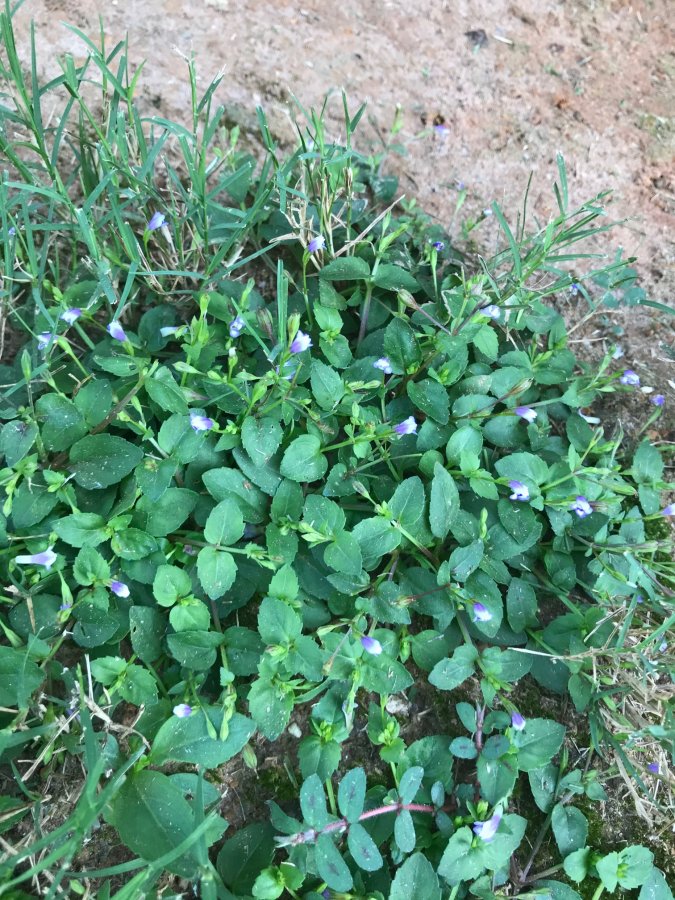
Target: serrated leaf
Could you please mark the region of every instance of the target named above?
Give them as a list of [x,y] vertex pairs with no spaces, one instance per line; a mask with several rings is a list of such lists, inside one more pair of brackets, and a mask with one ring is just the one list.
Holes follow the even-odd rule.
[[183,762],[204,766],[210,769],[215,768],[232,758],[243,748],[255,730],[255,723],[237,712],[229,719],[226,739],[213,738],[207,725],[206,717],[207,713],[216,732],[220,731],[223,715],[222,710],[215,707],[211,707],[197,712],[186,718],[180,718],[173,716],[162,725],[154,739],[151,753],[149,759],[151,765],[160,765],[168,761]]
[[421,853],[417,852],[410,856],[397,871],[389,892],[389,900],[430,900],[440,900],[441,894],[437,875],[429,860]]
[[118,436],[102,434],[85,436],[70,448],[70,462],[69,469],[73,473],[75,481],[82,487],[89,490],[97,490],[116,484],[132,471],[144,456],[141,448]]
[[475,662],[478,658],[478,651],[471,645],[462,645],[454,651],[452,658],[442,660],[435,666],[429,676],[430,683],[441,690],[453,690],[473,674]]
[[318,480],[325,474],[328,464],[326,457],[322,454],[320,439],[313,435],[302,435],[294,440],[289,446],[285,452],[281,462],[280,471],[283,476],[297,482],[309,482]]
[[283,435],[282,429],[278,422],[270,418],[256,419],[250,416],[244,420],[241,431],[242,442],[245,450],[252,461],[257,466],[264,465],[270,460],[280,445]]
[[235,544],[242,536],[244,532],[244,521],[238,505],[232,499],[225,499],[216,505],[209,515],[204,527],[204,536],[206,541],[212,544],[223,546]]

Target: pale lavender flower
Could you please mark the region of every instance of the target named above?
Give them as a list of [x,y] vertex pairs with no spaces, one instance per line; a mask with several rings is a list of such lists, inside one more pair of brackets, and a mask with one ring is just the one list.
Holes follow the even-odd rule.
[[496,812],[489,820],[482,822],[478,821],[473,824],[473,833],[487,843],[493,840],[499,827],[501,820],[501,812]]
[[82,308],[71,308],[61,313],[60,318],[61,320],[65,321],[68,325],[72,325],[82,314]]
[[492,620],[492,615],[488,609],[480,601],[473,604],[473,622],[487,622]]
[[575,296],[579,293],[580,287],[581,286],[577,283],[572,283],[569,289],[569,292],[571,296]]
[[20,555],[16,556],[14,561],[18,564],[25,565],[37,565],[44,566],[49,571],[57,558],[57,554],[53,552],[52,546],[46,550],[32,555]]
[[16,234],[16,229],[14,226],[10,226],[10,227],[8,230],[8,235],[11,236],[15,236]]
[[657,763],[650,763],[647,765],[647,769],[653,774],[659,774],[659,764]]
[[195,432],[208,431],[214,427],[214,421],[210,418],[190,411],[190,424]]
[[626,369],[620,377],[619,380],[621,384],[628,386],[639,386],[640,382],[640,378],[637,373],[630,369]]
[[373,655],[380,655],[383,649],[381,643],[377,640],[369,636],[363,636],[361,639],[361,643],[364,649],[369,653]]
[[45,350],[54,336],[52,332],[43,332],[37,335],[38,341],[38,350],[42,351]]
[[245,326],[245,320],[241,316],[237,315],[229,324],[229,333],[231,338],[235,339],[239,337],[241,333]]
[[444,251],[445,247],[445,246],[444,242],[440,241],[437,241],[433,242],[432,247],[439,252],[440,252]]
[[69,602],[64,602],[59,606],[59,610],[62,611],[67,611],[71,609],[72,609],[73,604]]
[[118,341],[123,342],[127,340],[127,336],[118,320],[114,320],[105,327],[107,331],[112,338]]
[[510,499],[518,501],[526,501],[530,499],[529,488],[524,484],[515,480],[507,482],[513,492],[510,496]]
[[501,312],[500,307],[494,304],[490,304],[480,309],[480,312],[484,315],[494,320],[500,319]]
[[382,357],[373,363],[373,367],[381,371],[385,374],[389,375],[393,372],[390,360],[386,357]]
[[519,406],[514,409],[516,415],[524,419],[529,423],[533,423],[536,419],[538,414],[535,410],[529,407],[525,406]]
[[570,506],[570,511],[574,511],[579,518],[584,518],[593,513],[593,507],[584,495],[579,495]]
[[518,712],[514,712],[511,717],[511,723],[513,728],[517,731],[522,731],[526,726],[526,721],[524,717]]
[[163,337],[168,337],[174,335],[178,330],[180,326],[165,326],[160,328],[160,335]]
[[309,253],[314,253],[325,248],[326,243],[324,235],[319,235],[310,241],[307,248]]
[[120,581],[113,580],[110,585],[111,591],[117,596],[122,598],[126,598],[130,596],[130,590],[128,585]]
[[436,134],[442,137],[448,136],[450,129],[444,124],[440,123],[433,126],[433,129]]
[[299,330],[296,334],[289,348],[291,353],[295,354],[303,352],[312,347],[312,341],[309,335]]
[[666,517],[675,516],[675,503],[667,505],[661,512],[661,515]]
[[654,405],[658,407],[664,406],[665,400],[665,396],[661,394],[657,394],[650,398],[650,402]]
[[668,647],[667,641],[664,639],[660,644],[658,650],[659,648],[659,652],[664,653],[665,653]]
[[162,227],[166,224],[166,217],[163,213],[159,212],[155,212],[150,219],[147,224],[146,229],[149,231],[153,231],[158,229]]
[[410,416],[405,420],[394,426],[394,431],[401,436],[413,434],[417,434],[417,423],[414,417]]
[[176,705],[173,709],[173,713],[176,717],[181,718],[186,718],[190,716],[192,712],[192,708],[187,704],[184,703]]

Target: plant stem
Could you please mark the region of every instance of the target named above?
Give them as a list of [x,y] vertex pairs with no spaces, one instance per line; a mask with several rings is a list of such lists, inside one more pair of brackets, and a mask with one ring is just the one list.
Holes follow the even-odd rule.
[[[295,846],[316,841],[320,835],[348,830],[350,823],[344,818],[328,824],[321,829],[310,829],[278,840],[279,846]],[[359,817],[358,822],[391,813],[397,813],[402,811],[432,813],[437,812],[437,807],[427,804],[407,803],[394,803],[363,812]]]

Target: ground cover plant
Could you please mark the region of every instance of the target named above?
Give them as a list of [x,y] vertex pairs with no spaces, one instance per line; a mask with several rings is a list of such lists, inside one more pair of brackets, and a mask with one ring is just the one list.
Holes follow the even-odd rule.
[[[593,310],[635,298],[635,274],[621,258],[606,265],[579,246],[606,227],[601,198],[571,209],[562,159],[554,192],[558,208],[547,223],[510,225],[497,204],[484,213],[500,220],[505,249],[492,259],[464,260],[440,226],[400,198],[382,154],[360,154],[352,138],[364,111],[345,108],[340,136],[331,136],[324,114],[299,110],[298,146],[282,153],[259,110],[262,152],[255,158],[221,124],[215,82],[200,96],[193,62],[187,65],[193,91],[192,127],[140,114],[122,43],[110,49],[87,40],[87,61],[63,60],[63,76],[43,87],[20,67],[8,5],[2,18],[4,54],[0,142],[6,162],[0,210],[4,244],[2,303],[18,345],[13,363],[2,366],[2,611],[0,752],[4,768],[1,891],[6,896],[168,897],[181,889],[206,898],[346,897],[399,898],[537,896],[563,900],[621,892],[647,900],[672,898],[661,860],[640,839],[610,848],[594,841],[592,815],[607,798],[602,773],[617,759],[639,800],[667,817],[673,747],[672,713],[661,700],[672,681],[673,565],[664,453],[646,439],[597,422],[598,403],[612,393],[640,393],[639,377],[610,353],[596,366],[576,359],[555,298],[576,294]],[[229,766],[250,769],[258,815],[238,821],[221,788]],[[42,785],[71,759],[78,764],[77,798],[58,821]],[[82,852],[103,824],[124,854],[109,865],[86,866]],[[264,777],[275,746],[288,756],[288,792]],[[638,684],[651,693],[656,714],[627,715],[628,692]],[[643,397],[645,431],[663,415],[664,399],[658,388]],[[435,710],[436,730],[420,715],[412,740],[405,726],[418,697]],[[545,712],[559,702],[572,711],[564,721]]]

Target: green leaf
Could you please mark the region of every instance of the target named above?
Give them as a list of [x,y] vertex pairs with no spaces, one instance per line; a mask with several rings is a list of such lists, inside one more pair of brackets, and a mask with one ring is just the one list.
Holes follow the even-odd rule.
[[529,627],[537,624],[537,599],[534,587],[528,582],[520,578],[513,578],[508,588],[506,602],[507,617],[510,627],[516,632],[521,632]]
[[643,884],[650,875],[653,868],[653,853],[643,846],[634,845],[621,850],[619,854],[620,860],[618,875],[618,882],[621,887],[628,890],[636,888]]
[[229,839],[224,844],[217,857],[216,867],[225,885],[237,895],[250,895],[257,877],[261,870],[272,862],[275,847],[274,840],[274,830],[268,822],[251,824],[240,829]]
[[495,468],[501,477],[531,483],[538,486],[544,483],[548,477],[549,467],[541,458],[531,453],[523,452],[517,452],[498,460],[495,464]]
[[269,644],[290,644],[302,633],[302,621],[299,615],[284,601],[271,597],[265,597],[261,604],[258,615],[258,629],[263,641]]
[[452,886],[458,885],[463,881],[471,881],[478,877],[486,869],[480,850],[473,846],[473,835],[469,827],[460,827],[451,837],[447,845],[438,867],[438,873]]
[[[545,889],[550,896],[551,900],[582,900],[581,895],[568,885],[560,882],[549,880],[537,881],[534,886],[538,889]],[[544,897],[541,893],[538,895]]]
[[88,427],[82,415],[74,403],[61,395],[54,393],[47,393],[38,398],[36,405],[36,414],[42,422],[41,431],[44,444],[46,449],[52,451],[62,451],[67,449],[87,433]]
[[[111,820],[122,840],[133,852],[145,860],[152,861],[167,854],[188,838],[195,828],[194,812],[178,787],[164,774],[145,769],[128,776],[112,803]],[[184,877],[190,878],[195,874],[197,866],[194,846],[188,853],[167,865],[169,870]]]
[[363,559],[360,546],[355,536],[347,531],[341,531],[336,536],[333,542],[326,546],[324,553],[324,560],[327,566],[338,572],[350,575],[359,575],[363,565]]
[[168,634],[166,638],[167,646],[172,656],[182,665],[196,671],[204,671],[210,668],[216,661],[216,649],[222,641],[222,635],[216,632],[203,630],[201,631],[189,631]]
[[143,457],[143,450],[118,436],[101,434],[85,436],[70,448],[70,469],[76,482],[85,489],[92,490],[101,489],[116,484],[132,471]]
[[453,756],[463,759],[475,759],[478,754],[474,741],[465,736],[461,736],[454,739],[450,744],[449,749]]
[[308,735],[301,740],[298,749],[298,759],[302,776],[306,778],[315,773],[324,782],[334,774],[338,767],[341,757],[341,745],[333,740],[324,741],[317,735]]
[[151,555],[158,547],[157,540],[152,536],[136,528],[127,528],[115,533],[111,541],[111,548],[116,555],[127,560],[141,560]]
[[535,801],[541,812],[548,813],[551,809],[554,801],[559,771],[557,766],[550,764],[543,767],[529,770],[528,775],[531,790]]
[[373,570],[383,555],[389,553],[399,545],[401,540],[401,532],[395,528],[389,520],[379,516],[363,520],[357,524],[353,530],[353,534],[360,546],[363,559],[363,567],[368,571]]
[[414,532],[419,522],[423,519],[425,506],[425,497],[424,488],[421,480],[417,475],[406,479],[398,485],[388,504],[390,512],[394,519],[405,528]]
[[304,820],[312,829],[321,829],[328,823],[328,815],[323,784],[317,775],[312,775],[303,782],[300,793],[300,805]]
[[53,527],[59,538],[71,546],[78,548],[89,546],[97,546],[107,539],[106,520],[101,516],[94,513],[77,513],[66,516],[55,523]]
[[248,695],[248,701],[250,713],[264,736],[271,740],[275,740],[282,734],[288,723],[294,706],[293,691],[284,684],[274,683],[265,678],[259,678],[252,685]]
[[89,381],[78,390],[74,398],[74,403],[83,416],[89,428],[93,428],[103,422],[112,407],[113,395],[111,384],[106,379],[96,378]]
[[559,851],[563,858],[571,853],[584,847],[588,836],[588,821],[581,811],[572,806],[565,806],[558,802],[552,810],[552,828]]
[[441,539],[445,539],[451,527],[459,509],[459,493],[451,474],[439,463],[435,463],[434,468],[434,474],[431,486],[429,513],[430,528],[434,536]]
[[175,380],[170,370],[164,366],[160,366],[151,378],[145,381],[144,386],[149,397],[164,411],[184,415],[188,415],[188,407],[187,402],[180,387]]
[[165,619],[158,610],[151,607],[137,606],[132,606],[129,611],[129,619],[132,648],[134,652],[143,662],[152,663],[163,653],[162,640],[166,627]]
[[389,900],[430,900],[440,900],[441,894],[437,874],[429,861],[421,852],[416,852],[409,857],[397,871],[389,892]]
[[518,750],[518,768],[523,771],[540,768],[550,762],[562,745],[565,732],[565,726],[551,720],[538,719],[528,719],[524,731],[516,732],[512,739]]
[[153,583],[153,593],[157,603],[163,606],[171,606],[179,600],[191,594],[192,590],[191,579],[185,571],[177,566],[165,565],[160,565],[157,569]]
[[39,688],[45,677],[41,669],[30,659],[26,651],[0,645],[0,706],[22,710],[26,710],[31,694]]
[[404,772],[399,782],[398,791],[401,802],[405,804],[409,804],[413,802],[421,786],[424,775],[424,769],[420,766],[413,766]]
[[[150,765],[160,765],[169,761],[184,762],[213,769],[229,760],[239,753],[252,735],[255,729],[254,723],[246,717],[235,712],[227,724],[227,736],[224,740],[212,737],[214,727],[216,734],[220,732],[223,715],[222,709],[215,707],[209,707],[198,711],[186,718],[180,718],[173,716],[162,725],[154,739],[149,761]],[[208,728],[206,715],[211,719],[212,729]]]
[[353,823],[349,829],[347,839],[348,848],[356,864],[365,871],[371,872],[379,870],[383,865],[383,860],[378,848],[373,839],[363,826],[357,823]]
[[612,852],[595,862],[595,867],[599,877],[605,889],[610,892],[614,892],[619,882],[618,876],[620,863],[620,857],[618,852]]
[[203,444],[204,434],[195,432],[191,425],[189,416],[173,414],[162,423],[157,438],[160,448],[176,462],[185,464],[193,461],[197,456]]
[[315,435],[304,435],[295,439],[286,450],[282,459],[280,471],[283,476],[295,482],[309,482],[319,480],[325,473],[328,466],[327,460],[321,451],[321,442]]
[[244,521],[238,505],[232,499],[226,499],[217,504],[208,517],[204,529],[204,536],[206,541],[212,544],[223,546],[235,544],[240,540],[244,532]]
[[342,777],[338,789],[338,807],[343,816],[351,823],[357,822],[364,808],[366,789],[366,777],[364,769],[360,767],[349,771]]
[[323,409],[329,411],[335,408],[342,398],[345,390],[343,382],[339,375],[334,369],[317,359],[313,359],[310,370],[311,374],[310,381],[312,392],[319,406]]
[[514,759],[508,756],[503,756],[497,759],[489,758],[484,751],[478,759],[477,768],[477,775],[481,790],[481,795],[492,807],[509,796],[514,788],[517,778],[517,771]]
[[401,266],[393,264],[380,264],[373,278],[373,282],[376,286],[389,291],[397,291],[405,290],[414,293],[420,289],[420,286],[416,279],[406,269]]
[[318,837],[315,848],[315,860],[319,875],[333,891],[345,892],[351,890],[354,883],[349,869],[335,845],[328,835],[323,834]]
[[322,269],[319,274],[321,279],[336,281],[368,280],[370,273],[370,267],[366,261],[358,257],[350,256],[352,257],[341,257],[333,260]]
[[407,394],[414,406],[428,417],[441,425],[447,425],[449,418],[449,401],[447,389],[435,380],[428,378],[419,382],[409,381],[407,385]]
[[211,547],[205,547],[200,550],[197,560],[197,567],[199,580],[208,597],[213,600],[220,599],[230,588],[236,579],[237,567],[231,554]]
[[638,896],[638,900],[673,900],[673,894],[666,881],[664,874],[657,868],[653,866],[651,871],[643,883],[640,892]]
[[103,557],[93,547],[83,547],[78,554],[73,565],[73,575],[78,584],[85,586],[91,585],[95,583],[104,583],[110,580],[110,567]]
[[452,659],[443,659],[435,666],[429,676],[430,683],[441,690],[454,690],[474,673],[474,666],[479,654],[474,645],[461,645],[454,651]]
[[168,487],[157,500],[143,496],[137,503],[133,520],[134,524],[151,535],[162,537],[175,531],[180,528],[193,511],[199,497],[195,492],[181,488]]
[[657,448],[651,444],[648,440],[644,440],[638,447],[634,455],[632,468],[633,476],[636,482],[640,484],[651,484],[659,481],[663,478],[664,466],[664,462],[661,454]]
[[209,470],[203,474],[202,479],[209,493],[218,501],[233,499],[239,507],[245,522],[257,524],[267,520],[267,498],[256,486],[246,479],[240,471],[236,469],[223,467]]
[[24,479],[14,493],[12,499],[11,519],[15,529],[28,529],[41,522],[51,511],[59,501],[58,495],[49,491],[41,475],[37,474],[31,478]]
[[254,464],[258,466],[267,464],[278,448],[282,440],[283,432],[278,422],[271,418],[256,419],[250,415],[244,420],[241,431],[242,441],[244,448]]
[[404,853],[411,853],[415,848],[416,840],[414,824],[411,814],[408,810],[402,810],[396,815],[394,827],[394,837],[399,850]]
[[563,864],[564,870],[568,877],[577,883],[583,881],[588,873],[590,868],[592,851],[590,847],[586,847],[573,852],[566,857]]
[[6,466],[12,467],[25,457],[33,445],[39,432],[36,424],[19,421],[11,421],[4,424],[0,433],[0,450],[5,456]]
[[396,317],[390,322],[385,331],[384,340],[385,353],[394,367],[402,372],[406,372],[412,367],[416,367],[421,361],[421,352],[413,331],[405,320]]

